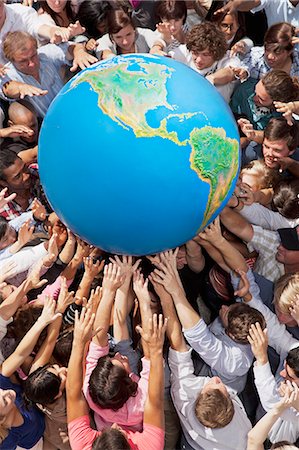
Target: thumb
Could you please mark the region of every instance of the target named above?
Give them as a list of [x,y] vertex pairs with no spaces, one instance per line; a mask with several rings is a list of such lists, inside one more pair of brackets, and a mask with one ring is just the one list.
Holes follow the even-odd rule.
[[142,336],[143,334],[143,330],[141,326],[139,325],[137,325],[136,328],[135,328],[138,333]]

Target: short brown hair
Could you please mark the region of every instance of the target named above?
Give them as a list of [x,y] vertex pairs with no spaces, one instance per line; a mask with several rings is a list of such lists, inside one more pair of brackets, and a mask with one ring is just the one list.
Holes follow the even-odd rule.
[[228,48],[226,43],[226,39],[224,33],[218,29],[216,25],[212,23],[204,23],[195,25],[187,35],[186,38],[186,45],[188,50],[192,52],[199,52],[203,51],[207,49],[213,56],[215,61],[223,58]]
[[228,425],[231,421],[234,415],[234,406],[232,401],[230,397],[222,392],[218,389],[214,389],[210,391],[205,393],[200,393],[197,399],[195,407],[195,413],[197,418],[201,424],[207,427],[212,428],[222,428]]
[[284,71],[275,69],[269,72],[262,78],[262,82],[266,91],[273,101],[278,101],[286,103],[297,100],[299,97],[299,86],[298,79],[289,75]]
[[37,48],[37,41],[33,36],[26,32],[18,31],[14,31],[16,32],[9,32],[7,33],[3,42],[3,51],[4,55],[9,61],[13,62],[16,51],[21,51],[26,48],[25,47],[28,42],[29,41],[33,42],[36,46]]
[[280,214],[288,219],[294,220],[299,218],[299,197],[298,199],[299,192],[299,178],[289,179],[283,180],[274,187],[274,192],[272,202],[272,204],[274,207]]
[[292,125],[288,125],[287,121],[284,117],[280,117],[274,118],[273,116],[268,123],[264,131],[264,137],[270,141],[282,140],[286,141],[286,143],[290,151],[295,150],[298,146],[299,142],[298,135],[298,126],[295,121]]
[[290,51],[292,50],[294,46],[292,43],[292,39],[296,34],[295,27],[290,24],[286,22],[281,22],[272,25],[267,31],[264,38],[264,45],[266,49],[271,48],[274,52],[278,52],[283,50]]
[[122,29],[130,24],[135,30],[135,26],[130,15],[126,13],[123,9],[113,9],[107,12],[107,30],[109,34],[110,38],[111,38],[113,34],[117,34]]
[[155,2],[155,13],[159,21],[163,19],[170,20],[178,20],[183,18],[184,22],[185,22],[187,15],[187,7],[185,1],[169,0],[162,0]]
[[231,306],[227,318],[228,322],[228,326],[226,331],[234,340],[240,344],[248,344],[247,335],[248,337],[250,327],[257,322],[261,325],[262,329],[265,329],[266,323],[262,313],[246,304],[242,303],[238,303]]

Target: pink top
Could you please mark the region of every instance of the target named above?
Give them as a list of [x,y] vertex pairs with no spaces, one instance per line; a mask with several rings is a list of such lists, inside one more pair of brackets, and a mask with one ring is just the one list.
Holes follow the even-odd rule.
[[[126,432],[128,441],[132,450],[163,450],[164,446],[164,430],[152,425],[144,423],[142,432],[136,432],[128,431]],[[76,419],[69,423],[68,430],[70,443],[72,450],[91,450],[94,440],[102,433],[94,430],[90,427],[90,420],[88,415],[86,415]]]
[[[47,285],[41,293],[37,297],[40,303],[44,302],[47,295],[48,296],[53,296],[54,299],[57,300],[60,292],[61,286],[61,276],[58,276],[54,283]],[[66,281],[68,289],[69,287],[73,281],[73,279],[69,279],[67,280]],[[36,299],[33,300],[29,302],[30,304],[36,302]]]
[[150,361],[142,357],[142,371],[139,378],[136,374],[132,373],[130,375],[133,381],[138,382],[138,388],[136,396],[130,397],[126,403],[121,408],[116,411],[109,409],[103,409],[94,403],[89,394],[89,381],[91,374],[96,366],[99,359],[109,353],[109,346],[102,347],[92,342],[91,342],[86,360],[86,372],[83,387],[83,391],[90,408],[95,412],[94,417],[97,429],[101,431],[106,427],[110,427],[114,422],[126,430],[139,431],[143,430],[142,429],[144,405],[147,397],[150,366]]

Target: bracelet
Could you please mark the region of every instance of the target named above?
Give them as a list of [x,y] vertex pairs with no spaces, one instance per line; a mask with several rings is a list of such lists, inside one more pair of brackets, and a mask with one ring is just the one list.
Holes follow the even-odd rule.
[[236,208],[240,205],[240,201],[239,197],[237,197],[234,193],[234,195],[237,199],[237,204],[234,206],[230,208],[234,209]]

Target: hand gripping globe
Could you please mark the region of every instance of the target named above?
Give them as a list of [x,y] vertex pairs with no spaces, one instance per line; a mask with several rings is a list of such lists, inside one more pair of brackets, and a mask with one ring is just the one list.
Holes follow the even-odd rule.
[[169,58],[152,55],[131,54],[102,61],[82,71],[67,83],[52,103],[44,120],[40,136],[39,149],[39,165],[41,180],[50,204],[63,222],[76,234],[86,241],[108,252],[119,254],[143,255],[152,254],[181,245],[192,238],[214,220],[226,203],[234,190],[239,168],[239,136],[235,121],[226,103],[214,87],[194,70]]

